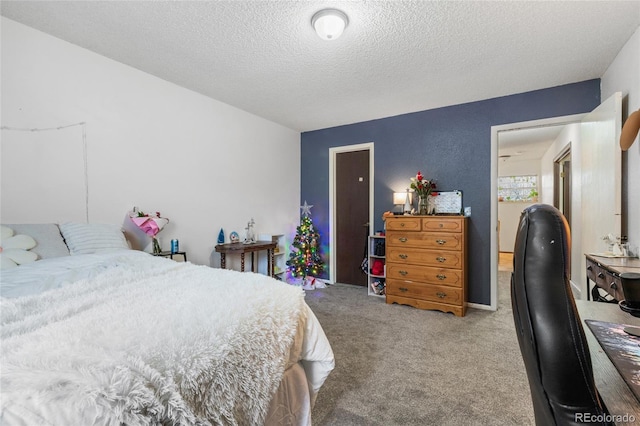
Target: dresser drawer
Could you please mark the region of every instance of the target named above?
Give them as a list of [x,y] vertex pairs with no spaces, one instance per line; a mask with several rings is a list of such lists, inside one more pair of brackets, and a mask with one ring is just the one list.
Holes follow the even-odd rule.
[[386,248],[387,269],[392,264],[409,264],[423,266],[432,266],[444,268],[453,268],[458,269],[462,268],[463,263],[463,256],[461,251],[432,250],[408,248],[401,248],[390,246]]
[[463,246],[463,235],[460,233],[444,233],[428,232],[424,232],[423,235],[425,235],[425,248],[430,248],[450,250],[460,250]]
[[600,287],[607,291],[615,300],[619,301],[624,300],[622,285],[620,277],[602,268],[600,268],[599,276],[600,275],[604,276],[598,281],[596,281]]
[[590,279],[594,281],[598,287],[603,289],[616,300],[619,301],[624,299],[621,281],[619,277],[594,262],[590,266],[587,260],[587,273]]
[[423,247],[425,243],[426,234],[421,232],[401,231],[387,231],[386,236],[386,243],[387,247],[391,246],[406,247]]
[[596,282],[596,277],[598,273],[600,268],[598,264],[597,263],[590,260],[591,259],[586,259],[586,270],[588,278],[594,282]]
[[594,280],[599,287],[605,288],[607,287],[606,278],[605,276],[606,270],[602,268],[598,265],[594,265],[594,273],[595,277]]
[[387,233],[391,230],[398,230],[416,232],[421,231],[421,219],[418,217],[406,217],[402,217],[394,218],[388,218],[386,221],[386,227]]
[[386,290],[387,294],[437,302],[459,305],[463,303],[461,289],[452,287],[433,285],[418,283],[410,283],[403,281],[391,279],[387,279],[386,284]]
[[386,269],[386,276],[387,278],[440,285],[452,286],[462,288],[464,281],[464,275],[462,270],[458,269],[451,269],[411,265],[407,265],[392,263],[388,263]]
[[429,248],[443,249],[460,250],[463,246],[463,235],[458,233],[419,232],[421,233],[411,232],[392,231],[387,233],[386,241],[388,246],[406,247]]
[[435,231],[452,232],[456,232],[461,233],[463,230],[463,226],[464,222],[459,218],[444,218],[423,218],[422,227],[422,231]]

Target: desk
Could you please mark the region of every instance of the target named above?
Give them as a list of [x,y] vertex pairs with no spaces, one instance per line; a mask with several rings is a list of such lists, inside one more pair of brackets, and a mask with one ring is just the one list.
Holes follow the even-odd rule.
[[585,254],[586,260],[586,274],[587,300],[589,300],[591,295],[590,281],[594,282],[596,286],[602,288],[610,294],[615,300],[620,301],[624,299],[621,282],[619,277],[621,273],[628,272],[633,272],[640,273],[640,259],[636,258],[616,258]]
[[252,271],[257,272],[257,268],[254,259],[254,253],[264,250],[267,250],[267,275],[274,277],[273,271],[274,259],[274,250],[277,245],[277,242],[267,241],[259,241],[249,244],[245,244],[241,242],[235,243],[219,244],[215,246],[215,251],[221,254],[221,268],[225,270],[226,264],[226,254],[240,254],[241,258],[241,271],[244,272],[245,266],[245,253],[251,253]]
[[640,326],[640,320],[622,311],[617,304],[600,303],[582,300],[575,300],[588,343],[592,362],[596,387],[611,414],[622,416],[626,414],[635,416],[635,422],[621,422],[615,424],[626,425],[638,425],[640,421],[640,403],[628,386],[598,342],[584,320],[588,319]]

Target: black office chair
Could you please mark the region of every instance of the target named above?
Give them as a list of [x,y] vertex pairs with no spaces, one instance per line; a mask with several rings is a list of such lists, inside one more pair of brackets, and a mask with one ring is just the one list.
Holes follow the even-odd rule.
[[606,424],[608,412],[604,404],[600,399],[594,382],[592,366],[589,350],[581,321],[576,308],[568,278],[570,235],[566,218],[555,208],[549,205],[537,204],[524,210],[521,216],[515,244],[513,262],[514,270],[511,281],[511,298],[516,331],[530,386],[536,423],[541,426],[584,424],[583,418],[602,419],[606,422],[592,424]]

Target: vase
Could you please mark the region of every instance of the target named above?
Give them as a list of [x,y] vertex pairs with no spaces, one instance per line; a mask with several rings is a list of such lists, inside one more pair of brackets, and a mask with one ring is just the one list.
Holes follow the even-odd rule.
[[418,199],[418,208],[417,210],[419,215],[427,215],[428,213],[428,196],[419,196]]
[[155,237],[152,238],[153,248],[153,252],[154,254],[158,254],[162,252],[160,245],[159,240]]

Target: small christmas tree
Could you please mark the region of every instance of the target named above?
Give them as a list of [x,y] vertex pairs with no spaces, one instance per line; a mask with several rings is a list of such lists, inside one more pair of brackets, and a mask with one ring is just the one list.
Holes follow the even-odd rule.
[[313,224],[310,214],[310,209],[313,205],[308,205],[306,201],[302,207],[301,220],[301,224],[297,227],[289,259],[286,263],[289,271],[293,277],[302,278],[309,276],[316,277],[324,270],[324,263],[319,253],[320,243],[320,237]]

